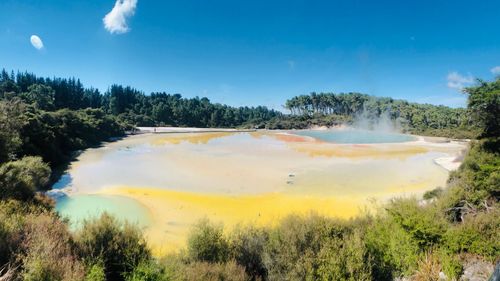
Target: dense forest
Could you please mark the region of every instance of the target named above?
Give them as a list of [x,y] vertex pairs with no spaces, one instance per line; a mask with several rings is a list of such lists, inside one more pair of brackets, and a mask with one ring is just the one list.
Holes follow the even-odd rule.
[[414,103],[406,101],[357,93],[312,93],[291,98],[285,102],[284,109],[290,110],[290,115],[261,106],[255,107],[233,107],[212,102],[207,98],[184,98],[179,94],[155,93],[146,94],[129,86],[111,85],[105,94],[94,88],[85,88],[79,80],[74,78],[41,78],[27,72],[9,73],[4,69],[0,76],[0,94],[2,99],[11,99],[16,98],[43,111],[55,111],[63,109],[78,110],[90,108],[102,110],[105,114],[114,116],[122,124],[133,126],[181,126],[204,127],[229,127],[283,129],[302,129],[314,126],[332,126],[341,124],[358,125],[358,121],[363,120],[363,127],[373,127],[382,120],[398,130],[409,133],[464,138],[474,138],[478,132],[467,109]]
[[152,93],[147,95],[131,87],[124,87],[120,85],[113,85],[103,94],[94,88],[85,88],[79,80],[74,78],[65,79],[61,78],[42,78],[30,73],[13,72],[9,75],[7,71],[3,70],[0,76],[0,98],[5,99],[19,98],[26,103],[35,105],[39,110],[50,111],[65,109],[77,110],[89,108],[100,109],[106,113],[115,116],[124,123],[140,126],[160,126],[164,125],[175,126],[214,127],[236,127],[248,124],[262,122],[281,115],[281,113],[261,106],[255,107],[233,107],[216,103],[211,103],[208,98],[182,98],[181,94]]
[[344,123],[363,126],[369,128],[377,127],[379,122],[383,122],[398,130],[416,134],[435,135],[462,138],[473,138],[479,129],[474,126],[467,109],[461,108],[453,108],[428,104],[413,103],[403,100],[398,100],[386,97],[378,97],[357,93],[313,93],[309,95],[296,96],[286,101],[285,108],[289,110],[291,115],[278,117],[269,122],[268,128],[306,128],[313,125],[326,126],[336,125]]
[[[451,174],[446,188],[438,188],[426,193],[423,198],[397,198],[380,206],[377,212],[363,214],[351,220],[332,219],[313,214],[306,216],[289,216],[276,225],[268,227],[245,226],[230,232],[224,230],[223,226],[204,220],[194,226],[185,249],[165,257],[153,257],[140,228],[106,215],[86,221],[78,231],[70,231],[68,225],[54,210],[54,202],[41,192],[49,182],[53,168],[65,162],[77,150],[87,148],[107,139],[123,135],[130,125],[153,123],[186,126],[196,124],[211,126],[238,126],[254,119],[256,125],[261,121],[286,122],[298,118],[342,118],[349,122],[359,111],[380,100],[376,113],[383,116],[388,104],[401,104],[405,109],[393,116],[408,118],[408,108],[420,107],[400,101],[388,101],[361,95],[362,104],[337,106],[333,103],[327,106],[287,104],[295,116],[282,116],[277,112],[263,108],[235,108],[211,103],[204,99],[184,99],[177,95],[157,94],[145,95],[131,88],[113,86],[103,95],[93,88],[86,89],[76,79],[42,79],[30,74],[9,75],[4,71],[1,78],[0,91],[0,280],[245,280],[391,280],[402,277],[412,280],[438,280],[443,273],[452,281],[470,270],[486,279],[500,255],[500,145],[500,78],[490,82],[479,81],[476,86],[465,89],[468,99],[468,109],[452,109],[424,105],[422,110],[412,114],[427,118],[420,126],[444,130],[448,126],[460,127],[474,125],[477,134],[460,168]],[[434,109],[437,113],[456,112],[459,116],[443,116],[441,121],[430,121]],[[335,97],[343,96],[345,102],[358,94],[324,95]]]

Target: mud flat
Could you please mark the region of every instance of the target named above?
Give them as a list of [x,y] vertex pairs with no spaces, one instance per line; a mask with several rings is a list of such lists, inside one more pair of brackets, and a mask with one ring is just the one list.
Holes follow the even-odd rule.
[[[352,217],[368,206],[373,199],[382,201],[395,196],[421,195],[428,190],[445,185],[449,170],[459,165],[460,155],[467,145],[459,142],[429,142],[422,138],[413,138],[409,141],[389,143],[335,143],[286,131],[212,131],[208,132],[174,132],[162,134],[152,133],[134,135],[82,153],[56,187],[73,191],[65,201],[58,200],[58,210],[64,215],[75,221],[82,219],[82,214],[96,215],[100,212],[107,211],[125,219],[130,215],[123,211],[127,204],[134,205],[136,215],[132,219],[142,223],[149,241],[158,254],[176,250],[185,243],[186,236],[193,222],[205,217],[223,223],[229,228],[242,224],[269,225],[288,214],[314,212],[328,216],[345,218]],[[108,207],[103,210],[96,208],[85,208],[92,200],[85,196],[102,196]],[[124,202],[131,199],[134,204]]]

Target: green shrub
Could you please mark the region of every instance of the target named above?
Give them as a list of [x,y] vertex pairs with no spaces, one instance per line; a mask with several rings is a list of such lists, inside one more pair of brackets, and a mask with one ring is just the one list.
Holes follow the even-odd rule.
[[444,274],[448,277],[453,280],[458,280],[463,271],[463,267],[459,260],[458,255],[451,253],[444,249],[437,249],[437,255],[441,264],[442,270]]
[[164,268],[162,267],[153,260],[145,260],[140,262],[126,278],[127,281],[166,281],[170,280],[164,271]]
[[348,230],[346,223],[312,214],[307,216],[299,216],[291,215],[283,219],[279,225],[269,230],[269,242],[265,248],[263,260],[268,272],[268,276],[270,280],[285,280],[306,279],[313,280],[318,278],[318,269],[321,264],[319,256],[324,247],[328,247],[335,243],[340,244]]
[[317,258],[319,264],[316,277],[309,273],[306,279],[311,280],[373,280],[371,270],[372,264],[372,260],[364,241],[364,234],[360,230],[356,230],[351,234],[346,235],[342,240],[336,239],[330,239],[322,248]]
[[105,270],[103,265],[102,262],[98,261],[90,265],[87,272],[85,277],[85,281],[106,281]]
[[372,259],[372,272],[375,280],[392,280],[396,277],[412,274],[419,258],[420,249],[418,245],[412,238],[410,234],[399,225],[389,216],[380,216],[364,226],[366,229],[365,242]]
[[498,77],[492,82],[479,81],[478,85],[466,88],[465,92],[469,95],[468,100],[468,106],[474,120],[482,130],[482,137],[500,137],[500,126],[498,120],[500,113],[500,77]]
[[188,264],[183,270],[182,278],[176,280],[189,281],[195,281],[199,280],[210,281],[249,281],[250,279],[246,274],[244,268],[236,263],[236,262],[232,260],[224,263],[218,263],[196,262]]
[[193,229],[189,235],[188,240],[188,256],[195,261],[218,262],[224,262],[228,260],[229,250],[229,245],[223,234],[223,226],[210,223],[206,218],[194,225]]
[[133,225],[126,223],[121,223],[113,217],[104,212],[99,218],[90,220],[85,220],[81,228],[76,235],[76,240],[80,255],[88,260],[88,264],[97,261],[102,261],[106,274],[107,280],[124,280],[124,276],[132,271],[141,261],[150,259],[151,255],[143,236],[139,228]]
[[433,190],[427,191],[423,194],[423,199],[428,200],[435,198],[439,198],[443,192],[443,189],[440,187],[434,189]]
[[444,243],[445,248],[452,253],[467,253],[480,255],[493,263],[500,255],[500,235],[499,231],[500,227],[500,210],[497,208],[489,212],[480,213],[475,216],[468,216],[465,221],[449,228],[445,236]]
[[269,239],[268,232],[264,229],[249,226],[247,227],[239,227],[230,235],[231,255],[239,265],[244,267],[248,275],[254,278],[260,278],[265,279],[267,276],[267,269],[265,266],[263,259],[263,254]]
[[20,160],[8,162],[0,166],[0,199],[12,199],[23,200],[23,201],[32,199],[35,195],[35,191],[45,186],[48,182],[51,171],[48,165],[44,163],[40,157],[25,157]]
[[31,280],[35,281],[42,280],[82,280],[84,277],[84,267],[77,257],[74,249],[72,237],[67,228],[67,225],[62,222],[53,214],[48,213],[39,215],[28,215],[22,231],[22,241],[18,250],[18,255],[17,259],[21,265],[22,269],[21,275],[24,280]]
[[433,205],[419,206],[417,200],[413,198],[408,199],[394,199],[386,208],[387,212],[392,219],[408,233],[421,249],[425,249],[431,246],[439,243],[447,227],[445,219],[437,210]]
[[0,267],[9,262],[15,262],[17,252],[21,247],[20,245],[23,238],[23,230],[26,224],[27,216],[30,216],[46,214],[47,210],[42,206],[32,204],[28,204],[20,201],[10,199],[5,201],[0,201]]
[[41,84],[33,84],[28,87],[28,92],[22,93],[21,96],[28,104],[33,104],[36,108],[44,110],[50,110],[54,109],[54,97],[55,93],[53,89],[49,86]]
[[[15,159],[16,154],[18,153],[22,143],[22,137],[19,132],[24,122],[24,119],[22,114],[25,110],[25,105],[18,99],[11,100],[0,100],[0,164],[7,161]],[[0,96],[3,94],[0,90]]]
[[485,208],[484,202],[492,200],[497,201],[500,196],[499,185],[500,187],[500,153],[488,151],[485,147],[485,141],[472,143],[469,151],[462,164],[458,170],[450,175],[450,188],[455,190],[455,196],[452,201],[449,197],[447,203],[448,207],[462,207],[468,204],[473,207],[481,210]]

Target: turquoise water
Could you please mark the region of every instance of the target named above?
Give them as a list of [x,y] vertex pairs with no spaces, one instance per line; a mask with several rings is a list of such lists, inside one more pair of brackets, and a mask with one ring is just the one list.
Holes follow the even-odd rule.
[[126,219],[129,223],[133,223],[143,227],[148,226],[151,222],[151,218],[147,209],[136,201],[127,197],[119,196],[97,195],[74,195],[57,198],[56,209],[63,217],[70,218],[70,225],[72,229],[80,228],[82,220],[96,217],[105,212],[113,215],[122,221]]
[[313,138],[328,142],[346,144],[359,144],[382,143],[393,143],[406,142],[416,140],[413,136],[403,134],[382,132],[374,131],[351,129],[344,129],[342,130],[308,130],[293,132],[295,134],[305,136],[313,137]]

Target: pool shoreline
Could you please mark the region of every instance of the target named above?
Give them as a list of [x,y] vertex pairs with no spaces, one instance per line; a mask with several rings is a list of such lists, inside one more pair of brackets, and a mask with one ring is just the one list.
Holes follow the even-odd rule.
[[[411,141],[396,143],[368,143],[358,144],[326,142],[313,137],[300,135],[288,130],[272,130],[189,132],[185,131],[178,133],[147,133],[129,136],[119,141],[108,143],[101,147],[84,151],[70,166],[66,178],[51,193],[57,193],[75,200],[76,208],[84,208],[88,202],[77,202],[86,196],[121,196],[135,201],[141,210],[145,210],[152,216],[153,222],[145,229],[157,249],[165,249],[160,243],[175,241],[176,247],[182,244],[192,223],[203,216],[223,222],[230,227],[247,222],[268,222],[275,218],[295,213],[318,212],[328,216],[350,218],[368,205],[369,199],[384,200],[397,196],[420,196],[424,192],[445,183],[448,174],[447,163],[457,164],[456,160],[466,145],[460,142],[431,142],[420,136]],[[108,201],[112,210],[121,210],[121,200]],[[58,206],[69,214],[81,212],[70,207]],[[385,172],[394,173],[391,177],[384,176]]]

